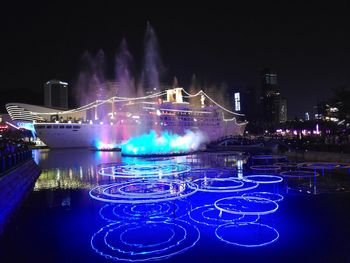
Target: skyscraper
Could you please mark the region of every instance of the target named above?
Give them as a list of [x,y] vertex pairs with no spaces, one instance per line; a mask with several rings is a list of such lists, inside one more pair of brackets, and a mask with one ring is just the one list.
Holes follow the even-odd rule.
[[261,73],[262,87],[262,91],[264,96],[271,96],[279,94],[278,92],[277,73],[268,69],[264,69]]
[[57,80],[50,80],[44,84],[44,105],[47,107],[61,109],[67,109],[68,107],[68,83]]
[[262,86],[261,93],[261,97],[262,113],[264,128],[272,128],[276,127],[280,123],[287,122],[287,102],[286,98],[282,97],[279,91],[279,89],[276,72],[268,69],[264,69],[261,73],[261,80]]

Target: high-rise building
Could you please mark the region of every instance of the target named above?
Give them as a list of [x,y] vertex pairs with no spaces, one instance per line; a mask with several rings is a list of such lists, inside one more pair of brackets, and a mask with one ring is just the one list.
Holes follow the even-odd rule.
[[47,107],[61,109],[67,109],[68,107],[68,83],[57,80],[50,80],[44,84],[44,105]]
[[268,69],[264,69],[261,73],[262,87],[262,91],[264,96],[272,96],[278,94],[278,89],[277,76],[276,72],[272,71]]
[[263,124],[264,128],[272,128],[276,126],[280,123],[287,122],[287,102],[286,98],[282,97],[279,91],[279,89],[276,72],[268,69],[264,69],[261,73],[261,81],[262,85],[261,96],[262,114]]
[[305,116],[304,119],[305,121],[309,121],[310,119],[309,112],[305,112]]
[[287,121],[288,120],[287,113],[287,99],[283,97],[279,99],[279,123],[283,123]]

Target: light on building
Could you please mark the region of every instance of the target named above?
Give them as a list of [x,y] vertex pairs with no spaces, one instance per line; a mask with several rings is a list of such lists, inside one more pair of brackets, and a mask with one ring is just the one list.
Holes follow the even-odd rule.
[[237,92],[235,94],[234,92],[234,97],[235,111],[239,111],[241,110],[240,101],[240,94],[241,93]]

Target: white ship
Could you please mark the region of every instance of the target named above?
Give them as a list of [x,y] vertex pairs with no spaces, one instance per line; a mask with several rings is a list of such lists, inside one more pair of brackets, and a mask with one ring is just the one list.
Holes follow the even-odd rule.
[[189,94],[182,88],[175,88],[146,96],[133,98],[115,97],[105,100],[98,100],[79,108],[61,111],[56,109],[20,103],[7,103],[6,109],[14,122],[26,122],[33,123],[36,134],[48,147],[53,148],[83,147],[110,148],[117,146],[133,137],[139,136],[153,130],[157,132],[165,131],[169,133],[182,135],[189,131],[204,133],[207,142],[215,141],[223,137],[243,134],[247,122],[238,122],[236,118],[243,115],[230,111],[213,100],[205,93],[201,91],[196,94]]

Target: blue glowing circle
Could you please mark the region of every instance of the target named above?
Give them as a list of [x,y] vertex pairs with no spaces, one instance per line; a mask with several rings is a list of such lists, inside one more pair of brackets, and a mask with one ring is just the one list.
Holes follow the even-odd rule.
[[162,260],[186,251],[195,245],[200,240],[200,233],[197,227],[185,221],[176,219],[172,220],[168,219],[163,221],[151,221],[127,223],[112,223],[102,228],[91,237],[91,247],[99,254],[109,259],[133,262],[137,262],[151,260]]
[[274,228],[270,226],[264,224],[256,223],[248,223],[234,224],[230,223],[224,225],[218,226],[215,231],[215,234],[219,240],[232,245],[247,247],[256,247],[265,246],[271,244],[276,241],[279,237],[278,231]]
[[285,178],[295,178],[299,179],[306,178],[313,178],[320,175],[319,174],[319,173],[312,172],[310,171],[305,171],[300,170],[296,171],[288,171],[282,172],[279,174]]
[[107,204],[100,209],[99,213],[101,217],[105,220],[109,222],[130,221],[142,221],[163,219],[168,217],[177,218],[181,218],[187,215],[187,211],[191,209],[189,202],[177,200],[179,201],[171,202],[145,203],[139,204],[114,204]]
[[236,171],[236,169],[232,169],[220,167],[216,167],[218,168],[198,168],[192,169],[190,174],[191,174],[192,177],[196,177],[203,178],[201,177],[214,178],[219,178],[217,177],[223,178],[227,178],[232,176],[234,171]]
[[[268,192],[253,192],[251,193],[246,193],[242,195],[242,197],[246,197],[250,198],[251,197],[255,197],[265,199],[271,200],[275,202],[279,202],[283,200],[285,198],[282,195],[274,193]],[[263,200],[262,200],[263,202],[265,201]]]
[[261,184],[270,184],[279,183],[283,181],[283,178],[279,176],[274,175],[270,175],[259,174],[255,175],[248,175],[243,177],[243,180],[247,182],[253,182]]
[[214,204],[215,207],[221,211],[234,214],[243,215],[264,215],[268,214],[273,213],[279,208],[278,204],[274,201],[268,199],[255,197],[232,196],[233,197],[228,197],[217,200]]
[[237,189],[241,188],[244,186],[244,182],[240,180],[233,178],[201,178],[193,181],[193,183],[197,184],[198,185],[198,189],[199,191],[212,192],[226,192],[237,191]]
[[[146,184],[144,182],[140,182],[132,183],[134,182],[129,182],[124,185],[117,187],[118,192],[123,195],[138,196],[141,194],[147,195],[150,198],[158,198],[159,196],[163,196],[167,194],[171,195],[175,190],[178,194],[185,190],[182,182],[179,181],[175,182],[166,182],[168,183],[154,181],[150,181],[150,182]],[[110,189],[114,187],[113,185],[111,188],[107,187],[104,190],[104,194],[109,195]]]
[[[92,198],[100,201],[116,203],[130,203],[134,204],[139,203],[151,203],[162,202],[184,198],[194,194],[198,190],[198,186],[192,182],[179,180],[173,180],[159,179],[157,180],[144,180],[130,181],[123,183],[116,183],[97,186],[90,190],[89,194]],[[129,188],[127,193],[123,190],[127,184]],[[132,192],[133,186],[134,185],[135,192]],[[139,190],[144,188],[144,191]]]
[[[143,247],[144,248],[155,247],[163,245],[171,242],[175,236],[175,232],[174,229],[169,227],[169,225],[164,226],[159,222],[150,224],[144,223],[146,224],[138,224],[138,223],[133,227],[129,228],[125,230],[120,235],[120,241],[125,244],[129,246]],[[163,235],[165,231],[170,233],[169,237],[164,238],[163,236],[161,237],[165,239],[163,240],[152,240],[152,242],[147,244],[137,243],[140,241],[139,240],[138,236],[142,235],[141,232],[145,232],[154,233],[160,232],[161,231]],[[161,224],[162,228],[160,229],[156,229],[160,227],[155,227],[153,226],[158,224]],[[112,229],[107,235],[111,234],[116,229]],[[134,235],[129,233],[130,232],[135,232]],[[142,228],[149,228],[146,231]],[[128,236],[128,235],[132,237],[128,237]],[[135,240],[131,239],[135,238]],[[157,234],[156,237],[158,236]],[[130,239],[132,240],[127,240]]]
[[[134,222],[126,224],[121,224],[109,230],[104,237],[106,243],[112,250],[116,250],[124,254],[138,255],[143,254],[156,254],[165,249],[171,249],[177,242],[180,243],[186,239],[186,230],[183,225],[171,223],[171,224],[167,221],[147,221],[145,222]],[[173,231],[168,231],[170,235],[164,237],[165,229],[169,229],[170,225],[172,227]],[[135,231],[136,228],[138,230],[133,236],[131,232]]]
[[198,187],[198,191],[207,192],[213,192],[220,193],[231,192],[229,193],[236,192],[247,191],[258,187],[259,183],[253,182],[243,181],[237,178],[233,178],[231,177],[229,178],[203,178],[197,179],[193,181]]
[[251,171],[252,170],[263,171],[277,171],[281,169],[281,167],[276,165],[253,165],[255,166],[250,166]]
[[216,226],[229,223],[236,222],[234,223],[241,222],[255,222],[259,219],[259,215],[244,215],[228,213],[223,212],[219,210],[213,205],[203,205],[205,206],[200,206],[195,208],[188,212],[189,217],[195,222],[199,224],[207,225],[208,226]]
[[[142,217],[153,218],[170,217],[179,219],[187,214],[187,211],[191,209],[190,203],[186,200],[177,200],[172,202],[164,202],[154,203],[136,204],[130,205],[130,209],[123,209],[123,214],[130,217],[134,217],[142,214]],[[114,207],[113,212],[116,216],[120,216],[120,212]]]
[[[144,204],[140,205],[136,204],[131,206],[130,209],[131,214],[129,215],[140,214],[144,214],[147,216],[153,215],[155,212],[162,211],[163,203],[157,203],[153,204],[151,203],[149,204]],[[169,204],[165,204],[168,206],[167,208],[169,209]]]
[[183,164],[147,164],[141,165],[135,164],[133,165],[112,163],[110,164],[100,165],[99,167],[98,174],[102,176],[108,176],[118,178],[131,178],[129,179],[141,178],[148,177],[146,178],[155,177],[174,176],[183,174],[187,173],[191,170],[190,166]]

